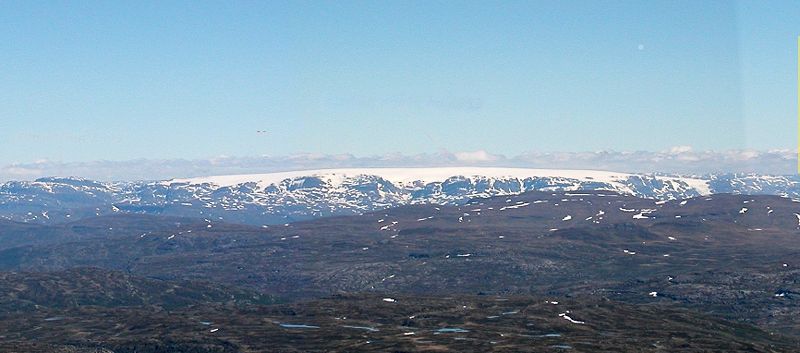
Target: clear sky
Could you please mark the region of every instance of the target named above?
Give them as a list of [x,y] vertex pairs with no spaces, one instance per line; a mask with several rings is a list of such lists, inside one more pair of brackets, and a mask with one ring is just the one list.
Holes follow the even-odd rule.
[[797,37],[800,33],[800,2],[656,1],[495,1],[314,1],[221,1],[217,2],[143,1],[4,1],[0,3],[0,164],[44,159],[66,161],[189,158],[326,153],[378,154],[481,150],[512,155],[527,151],[668,150],[671,146],[688,145],[700,150],[796,148]]

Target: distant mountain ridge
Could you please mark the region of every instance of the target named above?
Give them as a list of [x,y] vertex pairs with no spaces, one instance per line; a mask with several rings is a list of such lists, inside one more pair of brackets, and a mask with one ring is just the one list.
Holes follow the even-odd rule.
[[517,194],[528,191],[561,191],[606,190],[632,196],[664,200],[690,198],[714,193],[759,194],[779,195],[793,198],[800,197],[800,178],[793,176],[780,176],[729,174],[716,174],[692,177],[609,172],[605,171],[465,167],[461,168],[377,168],[312,170],[263,174],[218,176],[160,181],[102,182],[79,178],[43,178],[32,181],[14,181],[0,184],[0,218],[17,222],[62,223],[88,217],[119,212],[202,218],[257,225],[278,224],[324,216],[356,214],[409,204],[461,204],[472,198]]

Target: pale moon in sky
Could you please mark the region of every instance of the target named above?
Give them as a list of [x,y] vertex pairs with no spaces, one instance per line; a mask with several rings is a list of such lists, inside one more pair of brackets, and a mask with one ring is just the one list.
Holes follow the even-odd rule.
[[644,44],[639,44],[638,46],[638,50],[642,51],[642,49],[643,51],[645,47]]

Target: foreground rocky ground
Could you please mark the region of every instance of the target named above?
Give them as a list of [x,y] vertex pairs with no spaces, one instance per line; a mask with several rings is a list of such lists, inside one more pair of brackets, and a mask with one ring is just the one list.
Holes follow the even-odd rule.
[[556,302],[545,298],[484,296],[427,297],[411,296],[388,297],[371,295],[346,295],[299,303],[263,306],[198,305],[169,311],[154,306],[118,307],[81,306],[57,310],[44,310],[2,316],[3,351],[15,352],[54,351],[71,352],[288,352],[365,351],[388,352],[437,351],[464,352],[542,352],[565,351],[594,352],[791,352],[800,349],[800,342],[784,336],[770,334],[750,325],[733,323],[682,309],[650,305],[633,305],[589,298],[574,298]]
[[[6,222],[0,226],[0,312],[5,350],[30,351],[110,350],[114,352],[339,351],[495,350],[516,351],[798,351],[797,339],[800,335],[800,204],[783,197],[718,195],[674,201],[656,201],[596,191],[575,193],[535,193],[475,200],[462,206],[407,206],[358,216],[334,217],[277,226],[258,227],[226,223],[217,219],[118,215],[47,226]],[[314,328],[283,327],[279,324],[310,325]],[[455,332],[434,332],[449,327]]]

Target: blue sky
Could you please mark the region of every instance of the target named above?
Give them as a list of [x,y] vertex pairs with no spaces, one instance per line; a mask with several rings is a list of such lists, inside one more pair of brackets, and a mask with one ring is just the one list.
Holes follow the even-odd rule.
[[199,158],[309,153],[371,155],[483,150],[511,156],[530,151],[662,151],[685,144],[701,150],[797,148],[797,37],[800,32],[800,2],[663,1],[497,2],[398,1],[328,2],[227,2],[108,2],[3,1],[0,5],[0,164],[23,163],[44,159],[70,162],[104,160]]

